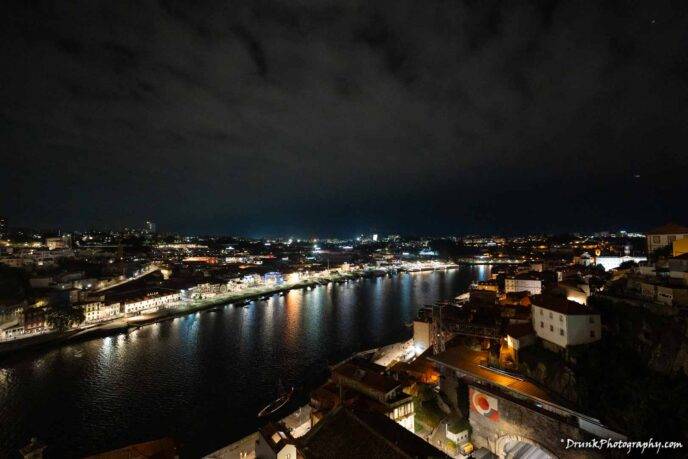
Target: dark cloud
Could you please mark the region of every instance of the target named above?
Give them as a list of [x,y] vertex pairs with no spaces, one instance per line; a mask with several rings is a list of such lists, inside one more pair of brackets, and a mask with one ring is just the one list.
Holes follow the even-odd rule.
[[346,234],[365,230],[434,233],[579,229],[627,225],[641,229],[660,220],[686,218],[686,121],[688,113],[688,20],[683,2],[520,2],[379,1],[375,2],[289,1],[214,2],[191,6],[186,2],[117,2],[110,4],[83,1],[44,6],[17,1],[3,20],[2,141],[0,184],[2,212],[18,224],[71,227],[134,224],[152,217],[169,230],[261,234]]

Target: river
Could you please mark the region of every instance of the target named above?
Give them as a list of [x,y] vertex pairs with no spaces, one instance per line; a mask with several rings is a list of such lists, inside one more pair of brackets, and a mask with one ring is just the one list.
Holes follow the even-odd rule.
[[355,352],[410,338],[411,330],[405,325],[412,321],[420,307],[438,300],[451,298],[466,290],[471,281],[489,278],[489,266],[473,266],[444,271],[408,273],[316,287],[311,290],[294,290],[242,308],[227,306],[217,311],[206,311],[143,327],[130,333],[77,343],[46,351],[27,353],[0,362],[0,457],[19,457],[18,450],[34,436],[48,445],[46,457],[77,457],[171,435],[181,442],[183,457],[195,457],[212,452],[255,430],[259,425],[255,415],[260,408],[275,397],[277,379],[301,389],[300,396],[303,401],[308,389],[318,382],[327,366]]

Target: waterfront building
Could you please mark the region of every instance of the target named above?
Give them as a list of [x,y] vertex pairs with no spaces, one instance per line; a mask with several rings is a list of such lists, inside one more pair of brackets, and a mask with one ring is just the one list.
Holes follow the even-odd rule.
[[588,307],[574,301],[569,300],[563,296],[547,295],[537,295],[532,298],[532,325],[538,337],[542,339],[545,347],[557,351],[575,345],[587,344],[597,341],[601,338],[601,325],[600,314]]
[[46,327],[45,312],[44,308],[40,307],[31,307],[24,310],[24,333],[30,333],[42,331]]
[[143,289],[108,295],[106,295],[106,302],[109,304],[122,304],[120,310],[126,315],[130,315],[139,313],[150,310],[156,310],[169,304],[180,300],[180,292],[162,294],[156,290]]
[[81,305],[84,315],[86,323],[92,323],[112,319],[120,315],[120,304],[116,303],[106,304],[101,301],[93,301]]
[[248,286],[254,286],[261,285],[263,281],[261,276],[258,274],[252,274],[248,275],[245,275],[242,279],[243,283]]
[[279,272],[268,272],[263,276],[264,282],[265,284],[270,286],[275,285],[280,285],[284,284],[284,279],[281,273]]
[[25,330],[22,321],[18,318],[6,322],[0,325],[0,339],[4,340],[8,340],[16,338],[23,334]]

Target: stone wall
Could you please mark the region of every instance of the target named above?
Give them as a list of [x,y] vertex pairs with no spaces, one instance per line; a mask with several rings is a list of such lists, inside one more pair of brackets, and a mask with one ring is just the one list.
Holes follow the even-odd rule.
[[[529,409],[517,403],[489,394],[498,400],[499,421],[495,421],[471,409],[469,419],[473,431],[472,439],[475,446],[487,448],[494,453],[500,455],[503,451],[498,450],[503,448],[507,435],[517,440],[538,445],[541,449],[558,458],[566,459],[598,457],[603,457],[592,451],[586,451],[566,450],[564,447],[566,439],[583,440],[590,437],[582,432],[576,427],[535,411]],[[475,389],[480,391],[479,386]]]

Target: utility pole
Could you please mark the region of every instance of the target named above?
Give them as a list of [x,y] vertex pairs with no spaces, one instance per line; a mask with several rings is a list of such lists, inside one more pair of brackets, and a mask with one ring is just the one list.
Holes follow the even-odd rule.
[[123,276],[125,275],[124,256],[124,251],[121,237],[120,236],[118,243],[118,250],[117,252],[121,270],[122,277]]

